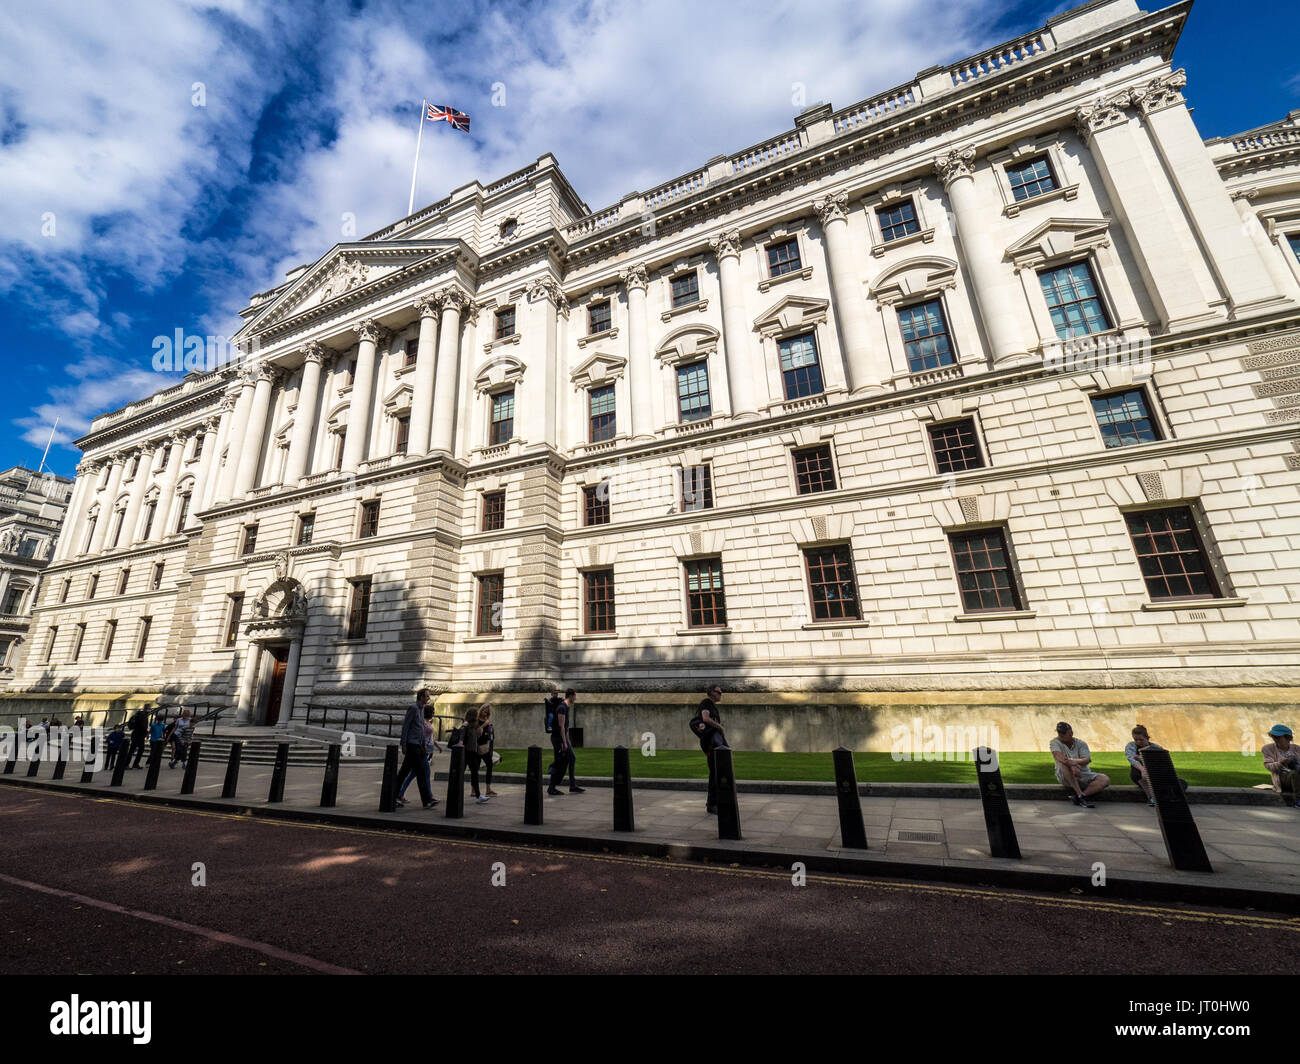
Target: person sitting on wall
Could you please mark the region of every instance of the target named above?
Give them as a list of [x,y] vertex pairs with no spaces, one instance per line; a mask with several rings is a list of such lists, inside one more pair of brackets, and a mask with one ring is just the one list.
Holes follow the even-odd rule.
[[1088,798],[1109,786],[1109,777],[1104,774],[1094,772],[1090,770],[1091,757],[1089,747],[1083,740],[1075,738],[1071,727],[1066,721],[1057,724],[1057,737],[1050,742],[1050,749],[1056,762],[1055,768],[1056,778],[1071,793],[1073,802],[1081,808],[1095,808]]
[[[1155,806],[1156,802],[1143,760],[1143,755],[1146,750],[1163,750],[1163,747],[1151,742],[1147,729],[1139,724],[1131,731],[1132,741],[1125,746],[1125,755],[1130,763],[1130,777],[1135,784],[1139,786],[1147,797],[1149,806]],[[1179,778],[1178,782],[1185,793],[1189,786],[1186,780]]]
[[1300,809],[1300,749],[1292,742],[1292,730],[1287,725],[1275,724],[1267,734],[1275,740],[1263,747],[1262,754],[1274,791],[1291,800],[1296,807]]

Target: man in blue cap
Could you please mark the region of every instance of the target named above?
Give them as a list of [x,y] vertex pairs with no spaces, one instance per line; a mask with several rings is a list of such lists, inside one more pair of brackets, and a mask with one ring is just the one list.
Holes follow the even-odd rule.
[[1292,742],[1292,730],[1285,725],[1276,724],[1267,733],[1274,741],[1264,746],[1262,752],[1265,766],[1269,771],[1273,789],[1291,799],[1296,807],[1300,808],[1300,751]]

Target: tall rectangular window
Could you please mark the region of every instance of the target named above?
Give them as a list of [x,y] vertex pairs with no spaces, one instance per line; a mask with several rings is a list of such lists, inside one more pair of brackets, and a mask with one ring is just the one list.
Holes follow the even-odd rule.
[[1150,413],[1143,388],[1129,390],[1092,397],[1092,405],[1105,446],[1111,448],[1127,446],[1156,441],[1160,439],[1159,429]]
[[484,492],[482,499],[482,512],[481,531],[496,531],[504,528],[505,505],[505,491],[496,491],[494,492]]
[[886,243],[920,231],[920,227],[912,200],[907,200],[878,208],[876,212],[882,239]]
[[1088,262],[1077,262],[1066,266],[1044,270],[1039,273],[1040,282],[1058,338],[1065,339],[1101,332],[1111,328],[1099,297],[1094,277]]
[[96,596],[99,580],[99,573],[91,574],[88,582],[87,595],[87,599],[92,599]]
[[146,654],[152,623],[152,616],[146,616],[141,618],[135,656],[136,660],[143,660]]
[[968,418],[930,426],[928,432],[935,460],[936,469],[940,473],[960,472],[968,469],[983,468],[985,464],[979,444],[973,419]]
[[415,365],[418,358],[418,347],[419,343],[418,338],[409,338],[404,342],[403,363],[403,368],[407,368]]
[[70,592],[71,578],[64,578],[60,586],[59,596],[58,600],[60,604],[65,603]]
[[164,571],[165,563],[160,561],[154,564],[151,574],[150,583],[150,590],[156,590],[160,589]]
[[793,451],[793,458],[797,493],[801,495],[836,489],[836,485],[831,447],[828,443],[811,447],[797,449]]
[[856,620],[861,618],[859,601],[849,544],[837,544],[823,547],[805,548],[804,555],[814,621]]
[[950,534],[950,540],[964,613],[1000,611],[1012,611],[1021,609],[1021,601],[1012,570],[1003,528],[993,528]]
[[83,546],[83,553],[88,553],[94,536],[95,529],[98,519],[98,515],[91,517],[87,523],[86,528],[85,540]]
[[223,641],[223,645],[228,648],[235,646],[237,642],[245,595],[241,592],[227,595],[227,623]]
[[1300,233],[1292,233],[1287,235],[1287,240],[1292,251],[1299,262],[1300,260]]
[[597,485],[583,487],[584,505],[584,525],[589,526],[609,523],[611,518],[609,494],[609,482],[605,481]]
[[588,306],[588,334],[593,335],[609,331],[611,327],[611,304],[609,300],[599,301]]
[[112,531],[108,548],[115,549],[119,544],[121,534],[125,516],[125,510],[118,510],[114,512]]
[[125,595],[129,584],[131,568],[123,568],[119,574],[116,595]]
[[179,533],[184,531],[187,524],[191,499],[191,494],[187,492],[180,496],[180,502],[178,518],[175,532]]
[[241,555],[249,555],[255,552],[257,542],[258,528],[258,524],[251,524],[244,527],[244,534]]
[[611,569],[584,572],[584,631],[588,633],[605,633],[615,631],[614,575]]
[[721,627],[726,625],[726,610],[721,559],[715,557],[684,562],[687,596],[688,626],[692,628],[707,627]]
[[101,653],[101,660],[108,661],[111,656],[115,640],[118,622],[115,620],[111,619],[107,621],[104,640]]
[[495,322],[494,339],[502,339],[515,335],[516,311],[514,305],[497,309],[495,313]]
[[711,414],[711,402],[707,359],[677,368],[677,385],[680,421],[685,423],[708,418]]
[[816,342],[814,333],[811,332],[780,340],[778,344],[785,399],[791,400],[822,393],[824,388]]
[[363,503],[361,509],[361,516],[359,532],[359,538],[371,538],[377,536],[380,513],[380,500],[371,500]]
[[25,592],[25,588],[10,586],[6,591],[3,603],[0,607],[0,614],[7,616],[17,615],[20,609],[20,605]]
[[77,623],[74,633],[74,642],[71,657],[71,662],[77,662],[81,652],[87,625],[84,623]]
[[508,442],[513,436],[513,420],[515,399],[514,390],[512,390],[492,395],[491,421],[489,445],[496,445]]
[[336,447],[334,465],[334,470],[341,470],[346,450],[346,429],[336,432]]
[[59,630],[58,626],[51,626],[49,630],[49,635],[44,658],[45,663],[51,662]]
[[766,249],[770,277],[778,277],[788,273],[799,271],[802,267],[800,258],[797,238],[791,238],[769,244]]
[[502,634],[503,585],[504,581],[503,573],[481,575],[478,579],[478,598],[476,634],[482,636]]
[[157,509],[157,505],[156,501],[149,501],[144,508],[144,521],[141,536],[141,540],[148,541],[151,537],[152,528],[155,518]]
[[930,370],[952,364],[954,360],[941,303],[937,299],[897,310],[900,327],[903,337],[909,372],[915,373]]
[[313,512],[299,515],[298,520],[297,545],[307,545],[312,543],[314,532],[315,513]]
[[681,490],[681,511],[688,512],[712,508],[714,504],[711,479],[711,467],[707,463],[695,466],[683,467],[680,472]]
[[697,271],[692,271],[675,276],[671,280],[671,299],[673,309],[691,305],[699,301],[699,284]]
[[395,452],[400,455],[408,454],[409,439],[410,419],[409,415],[396,418],[396,429]]
[[613,385],[591,388],[588,393],[589,407],[590,443],[597,443],[613,439],[616,433],[615,389]]
[[1126,513],[1125,518],[1148,592],[1153,601],[1177,599],[1219,598],[1221,593],[1190,509],[1185,506],[1165,509]]
[[1019,202],[1054,190],[1058,187],[1046,155],[1021,163],[1011,164],[1006,167],[1007,176],[1014,199]]
[[368,577],[350,581],[351,587],[351,599],[349,609],[346,639],[354,640],[365,639],[367,627],[372,585],[372,579]]
[[191,460],[198,460],[202,455],[206,438],[204,433],[197,433],[194,438],[194,445]]

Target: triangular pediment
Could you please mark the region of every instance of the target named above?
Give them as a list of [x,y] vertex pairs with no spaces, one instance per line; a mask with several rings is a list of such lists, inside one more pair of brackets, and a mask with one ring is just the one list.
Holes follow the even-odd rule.
[[604,352],[595,352],[570,373],[571,380],[575,387],[584,388],[610,383],[622,376],[626,368],[626,359],[620,356]]
[[383,404],[384,408],[388,411],[410,407],[413,397],[413,387],[408,383],[401,383],[394,388],[384,397]]
[[761,332],[793,329],[805,324],[811,324],[825,318],[829,304],[828,300],[796,295],[790,295],[781,299],[755,320],[754,327]]
[[1108,222],[1101,218],[1052,218],[1040,224],[1007,248],[1005,254],[1012,262],[1021,263],[1054,259],[1106,242],[1108,238]]

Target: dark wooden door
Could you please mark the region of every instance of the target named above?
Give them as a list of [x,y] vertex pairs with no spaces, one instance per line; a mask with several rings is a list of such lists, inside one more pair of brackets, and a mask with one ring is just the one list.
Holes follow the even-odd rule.
[[290,648],[277,646],[267,648],[274,658],[274,663],[267,703],[266,715],[264,723],[269,726],[277,723],[280,709]]

